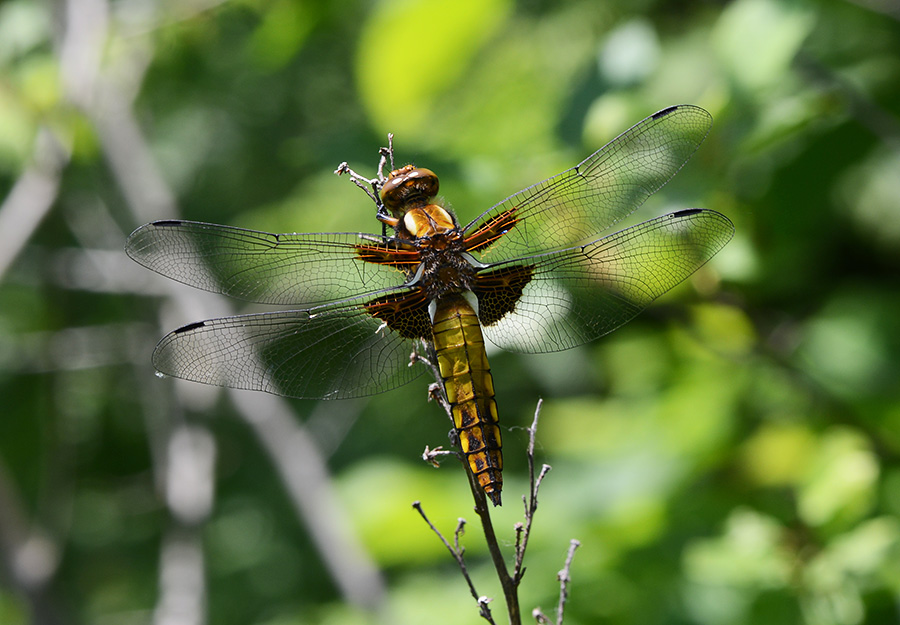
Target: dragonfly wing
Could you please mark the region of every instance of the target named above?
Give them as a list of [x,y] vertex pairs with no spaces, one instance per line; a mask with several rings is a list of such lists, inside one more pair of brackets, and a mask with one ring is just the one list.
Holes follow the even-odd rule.
[[350,298],[362,293],[398,286],[406,282],[406,275],[396,264],[364,262],[360,257],[360,246],[377,248],[380,244],[360,234],[349,233],[275,234],[219,225],[177,220],[150,222],[129,235],[125,248],[128,255],[142,265],[166,277],[205,290],[224,294],[247,301],[273,304],[310,306]]
[[492,306],[491,289],[481,293],[476,285],[484,333],[493,343],[508,350],[530,353],[557,351],[583,344],[610,332],[629,321],[658,297],[684,280],[716,254],[732,237],[734,229],[729,219],[715,210],[689,209],[665,215],[639,224],[585,245],[490,268],[478,276],[479,283],[491,284],[495,272],[515,276],[506,280],[513,298],[519,297],[514,306]]
[[[291,397],[314,399],[333,399],[365,396],[388,390],[409,382],[421,374],[425,368],[410,366],[410,355],[415,346],[414,341],[391,328],[368,311],[364,303],[356,305],[337,305],[315,309],[232,316],[190,324],[172,332],[161,340],[153,354],[153,364],[161,373],[197,382],[240,389],[258,390]],[[427,320],[427,305],[418,312]]]
[[464,229],[479,262],[494,263],[528,256],[537,252],[563,249],[589,241],[621,219],[630,214],[677,173],[706,137],[712,122],[711,116],[700,107],[681,105],[662,110],[633,126],[573,168],[514,194],[487,211]]

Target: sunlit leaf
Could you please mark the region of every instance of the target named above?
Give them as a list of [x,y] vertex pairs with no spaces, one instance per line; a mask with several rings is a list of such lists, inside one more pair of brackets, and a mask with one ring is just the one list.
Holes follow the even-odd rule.
[[439,96],[464,73],[482,45],[505,18],[509,5],[507,0],[381,0],[365,23],[357,52],[356,72],[361,95],[377,127],[385,128],[402,136],[422,121]]

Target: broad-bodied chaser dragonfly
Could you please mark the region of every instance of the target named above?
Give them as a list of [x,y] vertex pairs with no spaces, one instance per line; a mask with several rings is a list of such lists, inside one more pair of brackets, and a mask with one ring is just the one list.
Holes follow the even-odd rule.
[[463,227],[438,195],[438,177],[428,169],[407,165],[371,181],[382,235],[357,233],[277,234],[181,220],[158,221],[138,228],[127,240],[127,255],[149,269],[186,284],[248,301],[297,307],[292,310],[225,317],[187,324],[164,337],[153,352],[153,365],[163,374],[203,383],[304,398],[334,399],[373,395],[409,382],[424,370],[410,367],[410,354],[423,344],[436,361],[469,469],[495,505],[501,503],[501,439],[495,395],[483,337],[508,350],[533,353],[563,350],[589,342],[625,324],[662,294],[684,280],[720,250],[733,236],[733,224],[717,211],[692,208],[670,213],[603,237],[599,234],[632,212],[681,168],[708,134],[712,117],[702,108],[686,105],[663,109],[632,127],[576,166],[506,198]]

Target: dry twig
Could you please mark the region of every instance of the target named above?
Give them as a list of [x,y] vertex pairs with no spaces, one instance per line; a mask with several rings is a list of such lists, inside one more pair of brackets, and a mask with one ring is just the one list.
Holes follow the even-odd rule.
[[570,570],[575,551],[580,545],[579,540],[571,539],[564,566],[557,574],[557,579],[560,583],[560,591],[559,598],[556,610],[556,619],[555,623],[548,618],[538,607],[532,611],[532,615],[539,624],[544,625],[563,625],[564,613],[565,606],[568,600],[568,586],[571,581]]
[[451,545],[441,533],[428,518],[423,509],[419,501],[415,501],[412,505],[419,513],[431,529],[438,537],[455,559],[467,584],[472,595],[479,607],[479,612],[480,616],[490,623],[495,624],[488,605],[492,599],[479,595],[469,574],[464,559],[465,548],[460,545],[459,538],[463,533],[466,522],[464,518],[459,518],[457,526],[454,532],[454,545]]

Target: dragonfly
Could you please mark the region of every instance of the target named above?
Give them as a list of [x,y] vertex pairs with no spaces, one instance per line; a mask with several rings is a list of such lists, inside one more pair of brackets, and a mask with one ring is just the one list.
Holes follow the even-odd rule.
[[[735,229],[728,218],[716,211],[689,207],[604,235],[671,179],[695,152],[712,127],[709,112],[688,104],[662,109],[627,130],[574,167],[507,197],[464,226],[439,194],[439,178],[429,169],[408,165],[393,170],[393,149],[383,149],[377,178],[365,179],[342,164],[337,173],[350,173],[375,202],[382,233],[272,233],[184,220],[153,221],[136,229],[126,241],[126,254],[146,268],[179,282],[246,301],[284,306],[291,309],[217,318],[187,324],[166,335],[156,347],[151,360],[161,374],[202,383],[308,399],[352,398],[384,392],[415,380],[426,368],[410,366],[410,354],[424,348],[433,359],[454,421],[455,438],[470,473],[495,506],[501,504],[502,474],[501,434],[493,380],[484,340],[509,351],[531,353],[554,352],[585,344],[620,327],[707,262],[730,240]],[[387,153],[392,171],[382,174]]]

